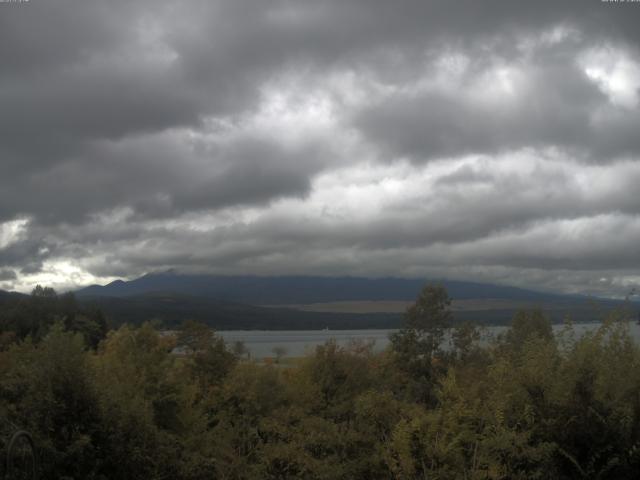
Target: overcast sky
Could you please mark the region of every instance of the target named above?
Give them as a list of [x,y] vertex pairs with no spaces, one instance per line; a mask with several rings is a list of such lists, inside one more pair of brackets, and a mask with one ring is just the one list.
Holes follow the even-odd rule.
[[640,283],[640,2],[562,1],[290,0],[122,1],[0,0],[0,288],[26,291],[37,282],[63,289],[165,270],[235,274],[304,274],[420,277],[476,280],[548,290],[619,295]]

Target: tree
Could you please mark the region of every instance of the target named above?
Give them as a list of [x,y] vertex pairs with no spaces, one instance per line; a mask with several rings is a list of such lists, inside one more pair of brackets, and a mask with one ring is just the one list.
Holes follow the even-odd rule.
[[276,363],[280,363],[283,357],[287,354],[287,350],[285,347],[281,346],[277,346],[272,349],[272,351],[276,358]]
[[183,371],[176,357],[170,353],[173,349],[175,339],[160,335],[148,322],[137,328],[124,326],[110,333],[92,360],[96,388],[99,394],[103,423],[101,449],[108,452],[108,457],[98,466],[103,478],[146,478],[150,479],[177,478],[183,455],[175,452],[182,452],[181,439],[192,427],[194,421],[191,410],[195,396],[188,377]]
[[32,290],[31,295],[32,297],[41,298],[57,298],[57,293],[53,288],[49,287],[43,287],[40,285],[38,285]]
[[239,340],[238,340],[233,343],[232,350],[236,357],[241,358],[245,356],[245,354],[249,360],[250,358],[250,352],[246,345],[243,341]]
[[398,368],[408,376],[408,382],[411,396],[416,397],[426,402],[434,400],[433,391],[434,379],[438,369],[436,357],[440,352],[445,330],[451,325],[452,315],[450,310],[451,300],[443,286],[427,284],[420,293],[415,303],[407,309],[405,316],[405,324],[401,330],[390,337]]
[[187,354],[195,354],[203,351],[210,347],[214,339],[214,333],[211,328],[204,324],[192,320],[188,320],[183,323],[177,336],[177,346],[183,348]]
[[439,347],[445,329],[451,326],[452,316],[450,309],[451,301],[445,288],[441,285],[433,285],[427,284],[420,293],[415,303],[409,307],[406,313],[406,328],[410,328],[416,330],[424,337],[432,342],[434,351]]
[[14,345],[0,356],[0,425],[4,426],[7,420],[32,434],[37,447],[42,478],[87,478],[97,462],[96,454],[98,450],[93,440],[100,429],[99,400],[94,387],[85,346],[81,334],[65,332],[62,323],[55,323],[40,343],[27,341]]
[[537,338],[545,341],[549,341],[553,340],[553,332],[551,324],[549,320],[540,309],[528,310],[524,310],[516,313],[512,321],[511,327],[504,335],[502,339],[506,346],[515,352],[519,352],[527,341]]
[[453,354],[459,361],[463,362],[467,360],[472,354],[481,352],[478,343],[481,338],[481,333],[477,326],[470,322],[464,322],[452,329],[451,336],[451,344],[453,348]]
[[203,394],[211,386],[217,384],[230,372],[237,362],[236,355],[228,350],[222,337],[218,336],[209,326],[193,321],[185,321],[177,338],[177,345],[183,348],[188,357],[187,365],[192,375],[196,378]]
[[[101,340],[105,338],[108,328],[106,318],[99,309],[80,305],[72,293],[58,295],[54,289],[38,285],[33,290],[30,296],[20,296],[3,303],[0,313],[0,329],[3,333],[10,332],[15,340],[22,340],[30,336],[36,343],[44,338],[55,323],[59,322],[64,325],[65,330],[81,333],[89,347],[95,349]],[[0,340],[0,346],[6,342],[7,336]]]

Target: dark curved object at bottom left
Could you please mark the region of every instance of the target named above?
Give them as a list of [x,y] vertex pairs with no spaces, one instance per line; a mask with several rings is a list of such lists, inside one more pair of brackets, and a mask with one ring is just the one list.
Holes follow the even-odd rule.
[[3,480],[36,480],[38,468],[37,461],[37,455],[34,442],[32,436],[27,432],[23,430],[19,430],[13,433],[7,444],[4,462],[4,471]]

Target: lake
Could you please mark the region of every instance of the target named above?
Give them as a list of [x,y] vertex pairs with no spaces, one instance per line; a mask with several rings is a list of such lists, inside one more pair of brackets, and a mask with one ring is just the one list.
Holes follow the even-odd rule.
[[[298,357],[314,351],[315,347],[333,339],[340,345],[345,346],[354,341],[374,341],[374,351],[382,351],[389,345],[389,335],[397,330],[389,329],[365,329],[361,330],[308,330],[286,331],[260,331],[256,330],[242,331],[218,331],[217,333],[223,337],[227,343],[232,344],[236,341],[243,341],[253,358],[274,357],[273,349],[280,346],[286,350],[285,356]],[[508,328],[504,326],[483,327],[483,342],[487,342]],[[574,329],[577,335],[598,327],[601,323],[574,324]],[[631,334],[636,341],[640,341],[640,326],[635,323],[629,325]],[[554,332],[558,332],[562,329],[563,325],[553,325]]]

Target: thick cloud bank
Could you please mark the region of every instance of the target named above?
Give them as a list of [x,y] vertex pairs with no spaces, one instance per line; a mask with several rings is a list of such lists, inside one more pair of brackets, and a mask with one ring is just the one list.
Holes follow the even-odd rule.
[[448,277],[608,295],[625,295],[640,279],[640,3],[592,0],[523,2],[503,1],[262,0],[166,1],[35,0],[0,4],[0,288],[28,290],[36,281],[64,288],[165,269],[247,274],[331,274]]

